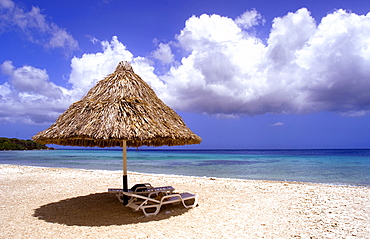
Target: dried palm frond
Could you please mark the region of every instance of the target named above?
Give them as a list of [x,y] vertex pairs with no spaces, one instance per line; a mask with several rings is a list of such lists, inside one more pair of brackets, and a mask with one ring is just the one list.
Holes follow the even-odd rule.
[[180,116],[173,110],[161,101],[147,83],[140,78],[133,70],[128,62],[120,62],[115,71],[100,81],[93,87],[83,99],[74,103],[62,114],[59,117],[54,124],[47,129],[35,135],[32,140],[45,144],[52,144],[76,146],[90,146],[107,147],[122,146],[125,139],[127,146],[135,147],[144,146],[161,146],[165,145],[172,146],[178,145],[197,144],[201,143],[201,138],[192,132],[185,124]]

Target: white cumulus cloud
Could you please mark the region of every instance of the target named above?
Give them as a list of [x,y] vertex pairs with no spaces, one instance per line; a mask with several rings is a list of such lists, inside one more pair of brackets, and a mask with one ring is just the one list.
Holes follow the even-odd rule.
[[273,124],[268,125],[272,127],[277,127],[282,126],[285,124],[281,122],[277,122]]
[[78,100],[90,90],[97,82],[113,72],[120,61],[127,61],[131,62],[134,71],[144,79],[156,90],[160,92],[163,90],[163,84],[154,73],[154,67],[150,65],[150,61],[142,57],[134,57],[132,53],[126,49],[126,46],[120,42],[116,36],[113,36],[111,41],[101,41],[102,48],[103,52],[84,54],[80,58],[74,57],[71,61],[71,72],[69,82],[72,86],[72,93],[74,99]]
[[[29,66],[16,67],[9,61],[4,61],[1,66],[2,73],[8,78],[0,87],[0,119],[5,120],[18,118],[30,122],[51,122],[73,102],[80,99],[96,82],[112,72],[120,61],[130,61],[135,72],[151,85],[161,99],[175,110],[202,113],[231,118],[247,115],[270,114],[295,114],[325,111],[331,111],[350,116],[361,116],[370,112],[370,30],[370,13],[366,15],[359,15],[342,10],[337,10],[328,14],[317,23],[307,9],[303,8],[273,20],[268,39],[258,39],[254,26],[264,23],[261,15],[255,10],[245,12],[235,19],[217,15],[192,16],[186,21],[185,26],[171,43],[159,43],[157,49],[147,57],[134,56],[116,36],[110,41],[101,41],[94,39],[95,43],[99,42],[103,48],[101,52],[84,54],[71,60],[71,71],[68,81],[69,88],[56,85],[45,70]],[[15,8],[11,0],[0,0],[0,8]],[[156,69],[167,65],[159,76]],[[159,66],[152,59],[162,60]],[[35,82],[39,87],[33,87]],[[281,126],[281,122],[274,125]]]
[[3,31],[21,31],[27,38],[31,42],[43,45],[46,48],[61,48],[69,53],[77,49],[78,49],[78,42],[66,30],[62,29],[52,22],[47,21],[46,16],[41,13],[39,7],[32,7],[30,11],[26,11],[10,0],[0,0],[0,33]]
[[159,46],[159,48],[153,52],[153,57],[161,61],[165,64],[168,64],[174,61],[174,56],[169,45],[167,44],[160,43]]
[[132,61],[133,57],[132,53],[128,51],[124,45],[118,41],[118,37],[113,37],[111,42],[107,41],[101,41],[102,48],[103,52],[84,54],[79,58],[75,56],[71,61],[71,72],[69,82],[72,86],[73,91],[76,98],[79,99],[91,88],[95,85],[97,81],[102,79],[106,76],[114,71],[118,63],[123,60]]
[[17,69],[13,66],[11,61],[5,61],[1,66],[2,71],[4,74],[9,76],[10,82],[14,90],[20,93],[34,94],[46,97],[54,98],[56,99],[61,98],[62,94],[62,90],[52,82],[50,81],[46,70],[39,69],[29,66],[24,66]]
[[67,109],[70,104],[81,99],[97,82],[113,72],[120,61],[130,61],[135,72],[148,82],[156,92],[162,92],[165,88],[163,83],[154,73],[154,67],[150,65],[150,61],[142,57],[134,57],[118,39],[115,35],[111,41],[101,41],[102,51],[94,54],[83,54],[80,58],[74,57],[71,61],[71,73],[68,81],[69,89],[57,85],[50,80],[46,70],[37,68],[30,66],[15,67],[11,61],[5,61],[0,65],[1,73],[7,77],[7,81],[0,86],[0,120],[5,121],[20,121],[26,123],[49,123],[54,121],[60,113]]
[[[162,95],[166,102],[178,110],[220,115],[252,115],[270,113],[307,113],[321,111],[332,111],[350,115],[362,115],[370,110],[370,56],[370,20],[370,14],[360,15],[340,10],[330,13],[317,24],[307,9],[303,8],[284,16],[274,19],[269,37],[265,44],[239,24],[250,27],[255,25],[260,16],[254,12],[245,14],[235,20],[217,15],[203,15],[189,18],[177,38],[178,45],[187,52],[178,65],[174,65],[166,74],[160,77],[166,84],[167,94]],[[250,18],[245,16],[255,16]]]
[[261,14],[256,11],[254,8],[253,10],[244,12],[243,14],[235,19],[235,23],[238,24],[242,28],[247,29],[259,24],[260,22],[264,23],[265,22]]
[[39,69],[31,66],[25,66],[17,68],[13,65],[11,61],[5,61],[0,66],[1,72],[8,77],[8,81],[1,85],[0,86],[0,119],[5,120],[39,123],[53,120],[56,116],[62,112],[68,102],[64,95],[65,89],[62,87],[56,85],[50,81],[46,70]]

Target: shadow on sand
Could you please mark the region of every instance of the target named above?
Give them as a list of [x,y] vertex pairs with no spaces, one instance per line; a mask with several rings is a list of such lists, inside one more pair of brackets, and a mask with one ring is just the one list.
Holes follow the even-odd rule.
[[167,219],[171,217],[181,215],[189,210],[180,205],[166,205],[162,207],[160,212],[157,216],[145,217],[141,211],[135,212],[119,203],[115,195],[110,193],[98,193],[67,199],[44,205],[36,209],[33,216],[41,220],[48,222],[68,225],[69,226],[101,226],[120,225],[140,223],[152,221],[157,221]]

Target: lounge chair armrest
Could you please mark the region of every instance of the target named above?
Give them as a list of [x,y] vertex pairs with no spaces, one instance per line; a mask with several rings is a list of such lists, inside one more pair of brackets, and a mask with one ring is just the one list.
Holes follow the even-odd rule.
[[169,194],[171,195],[166,195],[161,198],[161,202],[167,201],[167,200],[172,198],[174,201],[177,197],[179,200],[182,200],[182,198],[180,194]]

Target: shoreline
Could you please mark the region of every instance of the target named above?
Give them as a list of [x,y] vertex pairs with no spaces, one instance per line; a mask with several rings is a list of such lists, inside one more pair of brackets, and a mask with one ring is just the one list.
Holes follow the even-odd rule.
[[170,206],[163,208],[157,216],[145,218],[141,212],[134,212],[120,204],[114,194],[107,193],[108,188],[122,188],[122,173],[118,171],[103,171],[9,165],[0,164],[0,213],[1,219],[0,238],[172,238],[368,238],[370,234],[370,188],[364,187],[340,186],[295,182],[248,180],[183,176],[155,175],[136,173],[129,173],[129,185],[148,182],[155,186],[172,186],[179,192],[191,192],[199,195],[199,207],[187,210],[180,206]]
[[[214,179],[218,179],[223,180],[221,179],[229,180],[252,181],[259,181],[287,183],[292,183],[315,184],[319,185],[336,186],[344,186],[353,187],[370,188],[370,185],[361,185],[351,184],[337,183],[339,184],[333,183],[310,182],[298,181],[279,180],[257,179],[249,179],[237,178],[215,177],[202,176],[182,175],[173,174],[151,173],[144,173],[132,171],[128,171],[129,174],[138,175],[160,176],[179,177],[190,177],[208,179],[212,180]],[[87,171],[102,172],[122,173],[122,170],[116,170],[96,169],[73,168],[65,167],[59,167],[51,166],[53,167],[43,166],[34,166],[26,165],[8,164],[4,164],[0,163],[0,165],[18,166],[27,167],[45,168],[68,169]]]

